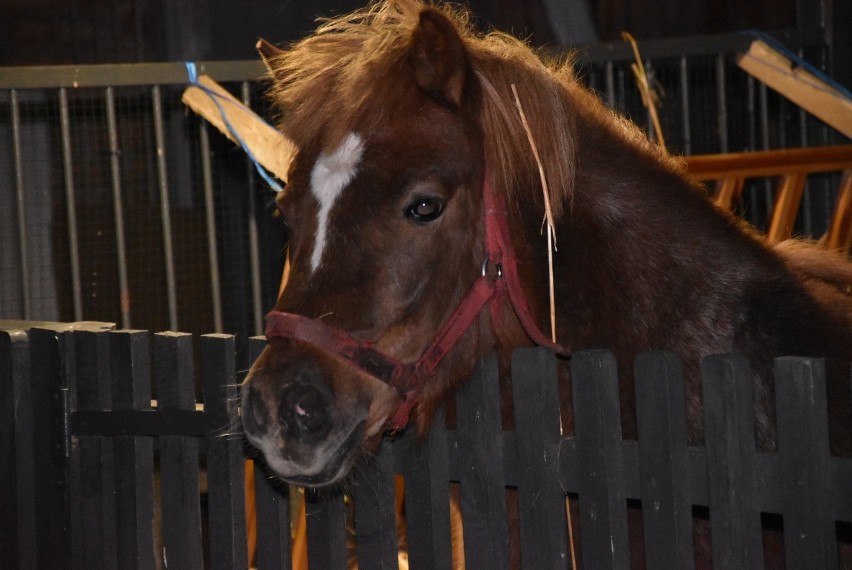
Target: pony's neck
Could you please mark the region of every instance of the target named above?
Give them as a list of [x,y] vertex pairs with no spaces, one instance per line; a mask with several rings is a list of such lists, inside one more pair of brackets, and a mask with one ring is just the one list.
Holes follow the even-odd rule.
[[[637,308],[632,303],[636,298],[648,299],[651,306],[664,302],[665,286],[652,287],[647,283],[653,279],[647,264],[649,250],[660,244],[682,240],[677,219],[684,209],[695,210],[698,225],[718,225],[719,217],[707,200],[696,193],[676,164],[652,146],[636,128],[615,118],[593,94],[579,89],[571,106],[577,111],[571,121],[574,131],[576,174],[571,204],[565,207],[556,227],[556,249],[553,253],[555,297],[558,341],[571,346],[607,346],[610,333],[599,319],[617,320]],[[548,252],[546,235],[542,232],[543,204],[541,197],[536,196],[520,208],[513,236],[530,305],[543,330],[550,332],[549,307]],[[681,276],[671,275],[676,282]]]

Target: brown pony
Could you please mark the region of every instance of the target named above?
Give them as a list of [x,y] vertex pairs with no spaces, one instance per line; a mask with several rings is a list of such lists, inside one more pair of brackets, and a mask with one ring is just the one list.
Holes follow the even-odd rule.
[[[686,179],[681,163],[647,141],[637,128],[612,113],[572,75],[570,63],[544,63],[523,43],[497,32],[482,37],[471,30],[466,12],[446,7],[426,7],[414,0],[381,2],[354,14],[326,22],[316,33],[284,51],[262,48],[273,82],[272,95],[281,112],[281,127],[298,149],[278,206],[289,227],[288,278],[267,329],[268,343],[242,388],[242,418],[247,438],[263,453],[271,470],[286,481],[311,486],[332,486],[347,477],[356,461],[377,446],[388,425],[401,429],[410,414],[421,433],[455,384],[470,374],[477,359],[496,347],[503,356],[516,347],[549,341],[548,243],[541,229],[546,207],[538,164],[543,165],[558,247],[553,256],[556,349],[608,348],[619,360],[624,432],[635,433],[631,365],[639,350],[665,348],[683,357],[691,440],[702,440],[699,361],[708,354],[737,351],[751,358],[756,389],[759,446],[774,446],[771,361],[777,355],[827,356],[852,361],[852,269],[846,261],[810,247],[770,248],[741,223],[717,209]],[[829,388],[834,451],[850,454],[848,393],[847,377]],[[530,127],[528,136],[515,101],[520,103]]]

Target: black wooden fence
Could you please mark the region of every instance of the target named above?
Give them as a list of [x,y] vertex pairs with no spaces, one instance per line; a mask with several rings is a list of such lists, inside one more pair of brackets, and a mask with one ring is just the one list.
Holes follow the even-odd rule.
[[[502,430],[496,357],[485,358],[457,394],[454,429],[447,429],[443,411],[422,443],[408,433],[384,444],[372,462],[360,469],[348,490],[354,509],[357,557],[360,568],[397,568],[397,536],[394,500],[394,474],[404,476],[408,558],[412,568],[451,568],[450,483],[459,483],[466,567],[492,570],[509,566],[506,487],[516,488],[521,558],[525,568],[566,568],[570,564],[565,505],[566,492],[579,501],[579,548],[584,568],[628,568],[630,555],[626,506],[641,501],[645,559],[649,568],[693,567],[693,508],[709,511],[714,568],[762,567],[761,513],[773,513],[783,521],[784,551],[788,568],[830,568],[838,566],[838,529],[852,521],[852,459],[832,457],[829,452],[824,364],[818,359],[783,358],[776,360],[778,452],[756,453],[749,363],[738,356],[711,356],[703,364],[706,448],[688,446],[680,363],[670,353],[646,352],[636,363],[638,442],[621,439],[615,359],[603,350],[577,353],[571,362],[575,433],[561,434],[556,358],[543,349],[521,349],[513,355],[514,432]],[[114,331],[92,323],[27,329],[19,324],[0,322],[0,433],[5,458],[0,464],[0,556],[3,568],[239,568],[247,567],[243,442],[235,434],[238,385],[245,363],[237,361],[233,336],[188,334]],[[256,470],[258,541],[255,564],[259,568],[290,568],[290,509],[287,486],[271,484],[262,470]],[[347,566],[346,507],[342,495],[307,495],[308,558],[312,568],[341,569]],[[260,339],[250,345],[255,355],[262,346]]]

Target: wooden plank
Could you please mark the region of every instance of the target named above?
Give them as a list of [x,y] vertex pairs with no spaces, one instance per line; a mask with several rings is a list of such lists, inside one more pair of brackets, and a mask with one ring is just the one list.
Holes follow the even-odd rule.
[[525,568],[568,568],[570,559],[567,540],[567,523],[565,505],[565,493],[561,485],[559,456],[561,440],[561,428],[557,379],[556,358],[552,351],[538,347],[516,349],[512,355],[512,382],[519,479],[518,484],[518,504],[522,562]]
[[575,433],[579,479],[579,500],[581,515],[582,557],[584,568],[629,568],[629,557],[626,498],[622,473],[623,466],[617,367],[614,355],[605,351],[580,351],[573,354],[571,361],[571,373],[575,420]]
[[255,564],[258,570],[274,570],[291,568],[290,498],[288,485],[271,477],[263,466],[256,464],[254,470],[254,478],[257,528],[257,545],[255,555]]
[[[160,439],[160,460],[164,559],[169,568],[200,568],[204,565],[201,535],[200,495],[199,480],[199,442],[197,438],[182,436],[165,436]],[[192,336],[188,334],[168,332],[155,334],[154,341],[155,382],[159,409],[195,409],[195,392],[192,347]]]
[[732,211],[734,207],[735,202],[738,201],[741,195],[744,183],[743,177],[733,176],[719,179],[715,185],[714,198],[715,204],[726,211]]
[[767,234],[767,240],[771,243],[777,243],[791,237],[801,201],[806,180],[805,174],[801,173],[783,175],[776,191],[776,196]]
[[66,436],[65,429],[67,414],[72,396],[68,388],[68,367],[73,367],[73,351],[71,335],[48,329],[35,328],[29,331],[32,381],[32,401],[39,404],[33,406],[33,426],[37,426],[33,433],[34,467],[33,480],[36,491],[35,505],[37,549],[27,554],[37,557],[38,568],[63,569],[72,567],[69,474],[69,468],[66,453],[70,453],[70,442]]
[[831,478],[825,369],[822,360],[786,357],[775,360],[775,373],[779,467],[784,474],[785,508],[783,513],[785,562],[788,568],[834,568],[838,565],[831,488],[825,483]]
[[241,437],[238,428],[238,387],[236,381],[235,345],[234,336],[221,334],[201,335],[200,342],[204,409],[214,427],[208,438],[207,466],[210,561],[210,568],[226,570],[247,568],[249,563],[247,547],[245,508],[245,471]]
[[689,469],[683,371],[679,357],[667,352],[646,352],[637,357],[635,372],[635,390],[640,463],[639,470],[646,563],[648,568],[694,569],[693,536],[689,481],[684,475]]
[[408,557],[412,568],[429,568],[449,570],[453,568],[450,523],[448,446],[445,425],[445,413],[443,407],[435,413],[429,433],[423,441],[418,441],[414,428],[410,428],[394,445],[400,452],[405,461],[405,506],[407,533]]
[[705,358],[702,363],[702,381],[708,481],[708,498],[712,539],[712,555],[714,568],[746,569],[763,568],[761,523],[755,486],[756,447],[754,437],[754,418],[751,371],[747,359],[740,355],[718,355]]
[[[72,447],[71,467],[74,475],[71,480],[72,514],[72,552],[75,565],[82,568],[117,568],[116,543],[115,480],[113,440],[103,436],[79,436],[77,445]],[[77,331],[73,333],[75,357],[76,410],[109,410],[112,406],[108,332]]]
[[848,254],[852,245],[852,167],[843,173],[833,216],[826,239],[826,247],[843,252]]
[[838,146],[814,147],[765,151],[686,156],[682,158],[687,166],[687,174],[694,180],[724,179],[731,177],[746,178],[776,176],[799,172],[805,173],[841,171],[852,168],[852,145]]
[[472,376],[457,389],[457,431],[459,474],[461,489],[461,506],[464,528],[465,567],[469,570],[495,570],[508,567],[508,534],[504,476],[502,464],[503,458],[501,427],[499,381],[496,355],[492,354],[479,362]]
[[182,102],[212,124],[229,139],[238,144],[222,116],[223,112],[230,125],[243,141],[260,164],[267,170],[283,181],[287,181],[289,165],[296,150],[293,144],[279,131],[271,126],[207,75],[200,75],[197,82],[218,95],[212,96],[197,86],[189,86],[183,93]]
[[0,559],[11,568],[23,570],[36,569],[38,558],[37,551],[34,473],[33,439],[35,431],[33,423],[32,408],[29,339],[24,331],[0,331],[0,449],[4,449],[4,460],[0,462],[0,514]]
[[747,51],[736,58],[739,67],[788,99],[848,137],[852,137],[852,101],[836,89],[815,76],[760,40],[754,40]]
[[393,570],[399,567],[398,561],[396,507],[394,480],[394,458],[390,443],[385,441],[376,454],[366,464],[362,464],[356,471],[352,491],[354,511],[358,567],[366,569],[375,568]]
[[[290,489],[288,485],[270,475],[262,461],[257,460],[252,470],[254,489],[254,497],[247,495],[247,501],[253,502],[255,510],[255,528],[256,536],[255,565],[260,570],[291,569],[291,533],[290,510]],[[262,352],[266,344],[266,339],[262,337],[249,338],[248,357],[249,364],[253,363]],[[252,511],[247,504],[247,513]]]
[[[149,437],[117,436],[114,443],[115,465],[116,472],[121,474],[116,480],[117,559],[119,568],[132,568],[142,570],[155,570],[153,532],[153,479],[154,475],[153,448],[153,439]],[[151,385],[149,339],[147,331],[114,331],[109,336],[110,344],[113,410],[151,410]]]
[[348,568],[346,547],[347,541],[345,522],[345,511],[344,498],[342,494],[305,490],[308,551],[308,563],[310,568],[319,568],[331,570],[344,570]]

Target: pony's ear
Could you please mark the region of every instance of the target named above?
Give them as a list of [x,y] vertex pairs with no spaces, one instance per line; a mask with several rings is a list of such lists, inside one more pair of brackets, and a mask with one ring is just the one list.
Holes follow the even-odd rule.
[[275,70],[271,62],[284,51],[261,38],[257,42],[256,47],[267,69],[271,74],[275,75]]
[[419,87],[437,99],[457,107],[461,105],[468,68],[467,56],[463,41],[451,21],[436,9],[426,8],[420,13],[419,22],[413,33],[410,54],[410,61],[414,71],[415,81]]

